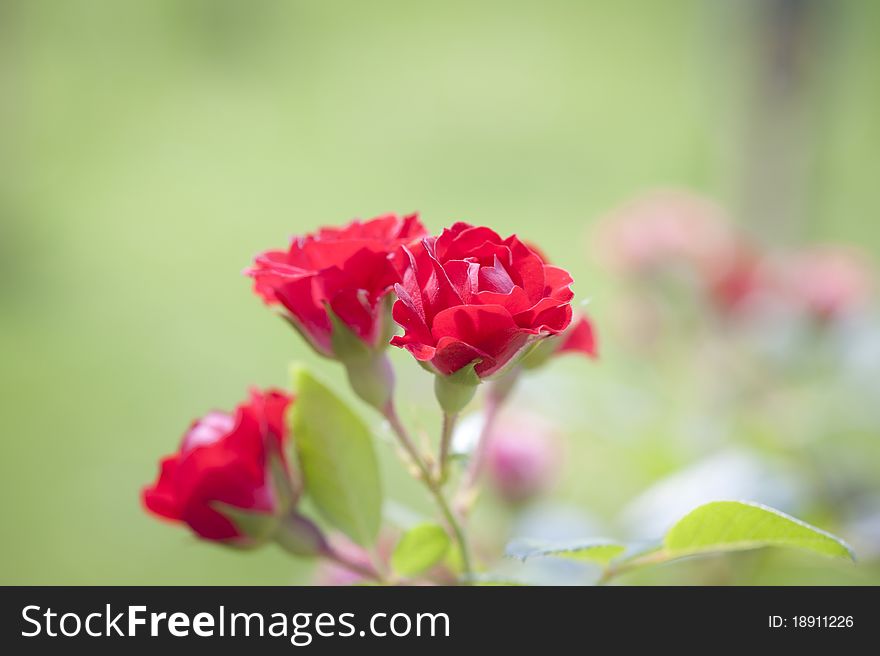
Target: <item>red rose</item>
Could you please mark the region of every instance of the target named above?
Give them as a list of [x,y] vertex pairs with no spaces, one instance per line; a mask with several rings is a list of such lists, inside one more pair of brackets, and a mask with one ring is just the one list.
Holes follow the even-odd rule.
[[331,339],[332,323],[327,306],[355,336],[371,348],[384,347],[384,313],[380,301],[399,279],[392,259],[399,246],[409,243],[427,234],[416,214],[402,217],[390,214],[362,222],[356,220],[342,228],[323,228],[316,233],[294,238],[286,251],[267,251],[256,257],[254,266],[245,272],[254,278],[254,290],[268,304],[281,304],[288,313],[287,317],[320,353],[332,357],[336,355]]
[[436,238],[428,237],[417,247],[406,251],[410,263],[396,288],[399,299],[393,306],[393,318],[405,329],[405,335],[392,338],[391,344],[409,350],[418,360],[429,363],[435,372],[448,376],[476,361],[475,373],[481,378],[494,374],[538,340],[564,331],[571,321],[572,278],[565,270],[547,264],[539,254],[514,236],[503,239],[489,228],[457,223]]
[[242,510],[271,516],[276,509],[271,478],[267,472],[269,454],[274,450],[283,460],[284,444],[288,435],[283,415],[293,400],[283,392],[272,390],[264,392],[253,390],[249,401],[238,406],[234,415],[221,412],[212,412],[194,422],[184,436],[178,453],[163,459],[157,481],[143,490],[143,502],[147,509],[159,516],[188,524],[195,533],[204,539],[224,541],[245,538],[231,521],[213,506],[218,502]]

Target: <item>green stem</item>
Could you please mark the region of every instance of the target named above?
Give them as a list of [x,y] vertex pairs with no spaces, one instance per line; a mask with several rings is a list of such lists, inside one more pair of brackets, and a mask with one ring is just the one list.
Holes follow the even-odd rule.
[[447,480],[448,472],[449,457],[454,428],[458,418],[458,413],[452,413],[444,412],[443,416],[442,431],[440,443],[439,460],[439,469],[438,482],[442,485]]
[[472,560],[468,543],[461,525],[451,508],[438,482],[432,475],[406,429],[400,421],[393,405],[389,404],[386,410],[385,415],[392,429],[420,472],[421,479],[433,497],[456,541],[460,549],[465,577],[469,582],[473,575]]
[[392,430],[406,452],[413,464],[418,468],[421,478],[426,479],[430,479],[430,473],[428,467],[414,442],[400,420],[393,404],[389,403],[383,414],[390,425]]
[[328,544],[325,548],[321,555],[327,559],[342,567],[363,577],[380,583],[384,583],[384,579],[377,569],[352,560]]
[[597,585],[604,585],[614,578],[620,575],[646,565],[661,564],[670,560],[669,555],[661,549],[636,556],[618,563],[610,565],[606,568],[597,582]]
[[477,443],[474,447],[469,464],[456,497],[456,510],[463,519],[467,517],[474,505],[479,495],[479,481],[484,464],[487,444],[494,429],[501,409],[516,381],[517,372],[512,372],[502,385],[496,383],[488,390],[484,412],[484,420]]

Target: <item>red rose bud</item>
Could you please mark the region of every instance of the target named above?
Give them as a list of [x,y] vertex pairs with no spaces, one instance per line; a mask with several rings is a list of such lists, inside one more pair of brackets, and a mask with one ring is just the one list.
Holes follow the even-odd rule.
[[[253,390],[248,402],[239,405],[234,414],[212,412],[194,422],[184,436],[178,453],[162,459],[158,480],[143,491],[143,503],[148,510],[160,517],[187,524],[200,538],[241,547],[256,546],[282,532],[288,541],[297,542],[301,553],[320,550],[322,539],[310,522],[290,513],[299,496],[290,479],[289,466],[284,455],[288,438],[285,414],[292,401],[290,396],[275,390],[261,391]],[[282,516],[285,531],[278,531]],[[292,524],[296,535],[290,536]]]
[[405,249],[409,262],[402,275],[403,281],[395,287],[399,299],[393,306],[393,319],[405,329],[405,334],[392,339],[390,344],[406,349],[442,380],[452,377],[448,382],[467,386],[499,373],[539,340],[562,333],[571,322],[572,279],[565,270],[547,264],[541,256],[514,236],[503,239],[489,228],[457,223],[435,238],[426,238],[414,249]]
[[522,366],[526,369],[535,369],[546,363],[551,357],[570,353],[579,354],[595,360],[598,356],[598,349],[594,326],[588,317],[580,314],[563,333],[539,343],[522,361]]
[[388,214],[363,222],[356,220],[342,228],[324,228],[315,233],[294,238],[287,250],[267,251],[256,257],[254,266],[245,272],[254,279],[254,290],[267,304],[283,306],[286,317],[318,352],[326,356],[342,359],[359,355],[360,349],[384,349],[390,334],[391,323],[383,299],[399,280],[394,258],[403,256],[398,252],[400,246],[412,243],[427,233],[415,214],[404,217]]
[[598,350],[595,330],[591,321],[584,314],[570,325],[570,327],[562,334],[560,347],[556,350],[556,354],[574,353],[578,353],[594,359],[598,357]]
[[721,313],[728,315],[747,314],[758,299],[772,287],[772,280],[769,276],[764,256],[757,249],[744,241],[740,241],[730,248],[726,257],[718,257],[712,266],[707,268],[706,277],[709,296]]
[[559,444],[551,428],[531,417],[512,417],[500,424],[490,435],[486,446],[485,461],[486,469],[491,486],[502,499],[511,504],[521,504],[546,491],[551,485],[559,469],[561,460]]

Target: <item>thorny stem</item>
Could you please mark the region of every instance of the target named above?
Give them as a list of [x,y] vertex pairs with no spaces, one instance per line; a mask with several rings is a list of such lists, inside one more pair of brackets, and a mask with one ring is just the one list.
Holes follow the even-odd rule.
[[469,545],[461,525],[445,497],[439,483],[433,476],[416,448],[412,439],[400,420],[393,405],[389,404],[385,412],[385,416],[394,432],[418,469],[422,480],[433,497],[457,543],[461,553],[465,579],[469,581],[473,575],[472,563]]

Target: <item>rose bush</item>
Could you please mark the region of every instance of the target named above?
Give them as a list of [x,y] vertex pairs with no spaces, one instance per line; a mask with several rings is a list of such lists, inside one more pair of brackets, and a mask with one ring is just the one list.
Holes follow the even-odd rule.
[[[395,536],[396,544],[383,544],[385,502],[371,428],[330,388],[302,367],[294,368],[295,398],[279,390],[256,391],[232,413],[212,412],[191,424],[176,453],[162,460],[157,480],[142,491],[143,504],[152,514],[188,526],[199,538],[232,547],[251,547],[273,542],[293,556],[318,557],[349,574],[338,580],[386,583],[473,583],[492,571],[485,550],[472,551],[468,519],[485,478],[509,504],[521,504],[551,487],[561,461],[553,438],[538,425],[518,418],[512,427],[497,426],[501,411],[521,374],[567,352],[597,356],[595,329],[586,315],[573,320],[571,276],[515,235],[503,239],[492,229],[459,222],[430,238],[416,216],[387,215],[295,238],[287,251],[264,251],[247,272],[265,303],[281,306],[286,317],[319,353],[335,359],[345,368],[352,391],[381,414],[400,445],[405,464],[435,502],[439,521],[419,521]],[[559,545],[526,542],[505,552],[521,559],[569,556],[601,565],[601,582],[633,568],[693,555],[694,549],[723,551],[755,546],[785,544],[848,558],[849,548],[837,539],[767,508],[741,503],[702,506],[665,536],[663,550],[640,560],[641,551],[607,540]],[[407,350],[435,375],[435,392],[443,413],[436,457],[427,452],[424,436],[411,434],[395,409],[393,370],[385,348],[389,343]],[[456,423],[475,394],[479,383],[489,377],[480,428],[468,451],[451,452]],[[321,526],[300,512],[300,495],[309,494],[309,510],[321,516]],[[824,310],[845,286],[837,283],[831,293],[819,296]],[[391,318],[405,330],[392,338]],[[692,520],[703,530],[694,544]],[[743,528],[732,535],[729,526]]]

